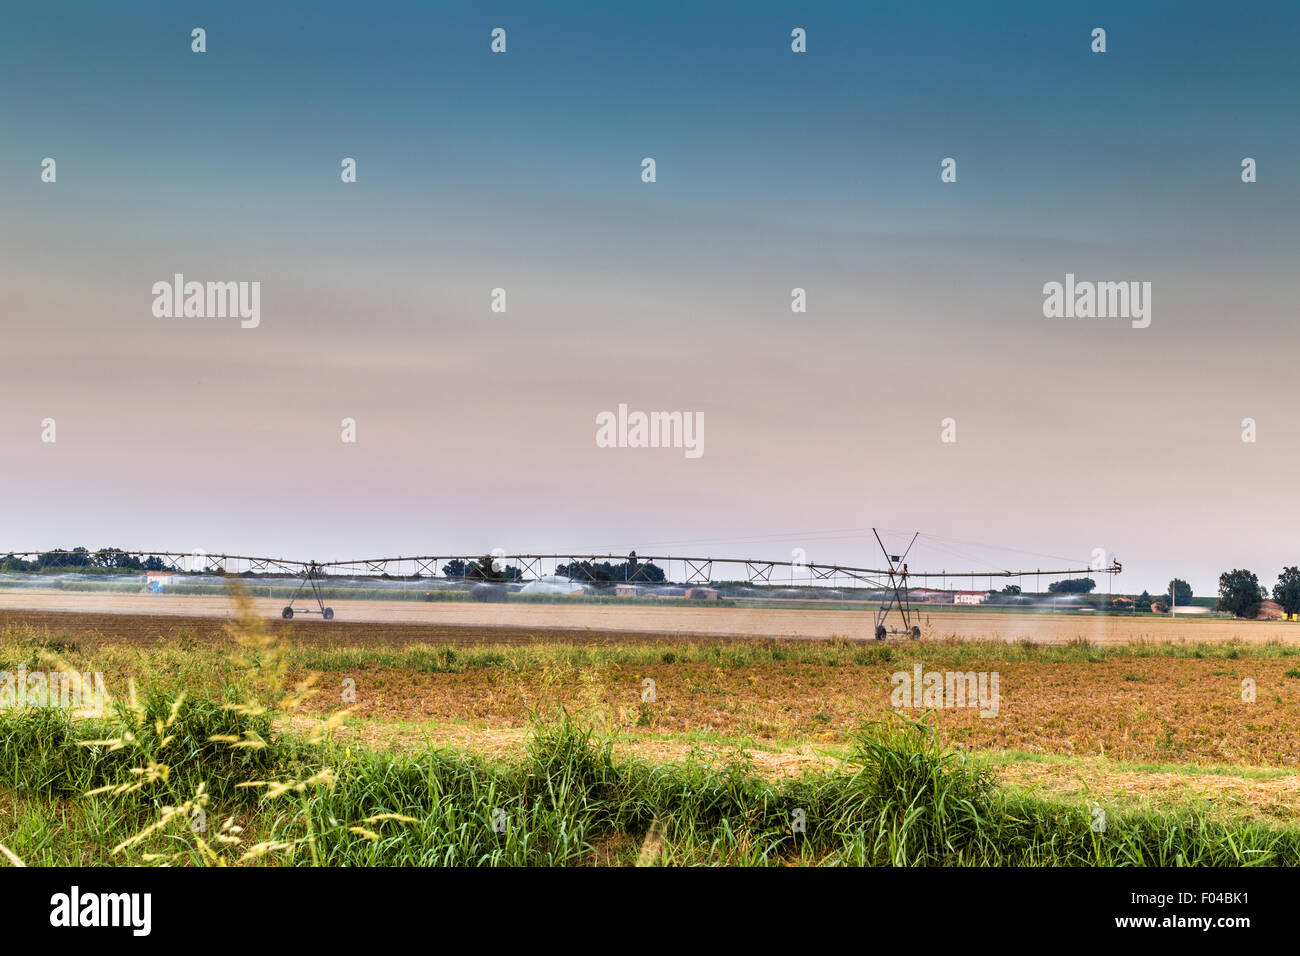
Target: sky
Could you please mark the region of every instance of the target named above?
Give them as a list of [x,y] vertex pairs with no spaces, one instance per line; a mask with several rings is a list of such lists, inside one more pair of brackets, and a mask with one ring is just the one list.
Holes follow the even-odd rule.
[[[1088,559],[1098,547],[1125,564],[1116,590],[1162,590],[1175,575],[1210,595],[1222,570],[1246,566],[1270,587],[1282,566],[1300,563],[1295,278],[1300,239],[1299,7],[1289,3],[865,3],[597,4],[131,2],[8,5],[0,14],[0,481],[4,551],[81,545],[330,559],[417,553],[689,550],[710,555],[877,564],[873,527],[926,533],[912,569],[1042,567],[1045,555]],[[1066,278],[1151,283],[1151,321],[1044,317],[1044,286]],[[260,320],[154,315],[154,285],[179,273],[193,281],[260,282]],[[595,418],[619,407],[703,416],[704,449],[599,447]],[[1256,160],[1257,182],[1242,183],[1242,158]],[[806,30],[807,52],[791,51],[792,29]],[[191,51],[193,28],[206,30],[206,53]],[[792,289],[805,289],[807,312],[792,312]],[[342,159],[356,160],[356,182],[341,181]],[[956,160],[956,182],[940,180],[943,159]],[[1095,27],[1106,29],[1106,52],[1091,51]],[[491,52],[496,27],[506,30],[506,52]],[[56,181],[42,182],[44,158],[56,160]]]

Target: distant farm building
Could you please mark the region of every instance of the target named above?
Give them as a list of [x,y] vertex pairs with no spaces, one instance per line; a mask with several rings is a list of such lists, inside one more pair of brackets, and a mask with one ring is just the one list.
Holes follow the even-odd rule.
[[719,593],[716,589],[705,587],[692,587],[685,590],[685,597],[689,599],[693,598],[700,600],[719,600]]
[[958,591],[922,588],[908,588],[907,595],[909,602],[914,603],[971,604],[983,604],[987,597],[985,591]]
[[636,597],[639,593],[639,589],[636,585],[628,584],[617,584],[615,587],[615,595],[619,597]]
[[144,584],[151,590],[157,591],[166,586],[170,586],[176,583],[179,577],[175,572],[163,571],[149,571],[144,573]]

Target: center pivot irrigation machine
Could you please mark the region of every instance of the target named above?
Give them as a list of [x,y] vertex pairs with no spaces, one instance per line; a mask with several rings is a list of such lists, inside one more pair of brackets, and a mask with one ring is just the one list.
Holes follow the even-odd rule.
[[[0,569],[12,569],[16,561],[33,562],[42,570],[110,569],[248,575],[279,575],[300,580],[281,616],[287,620],[302,614],[318,614],[326,621],[334,619],[334,609],[325,603],[325,587],[331,579],[381,578],[422,579],[437,578],[442,568],[460,568],[467,583],[523,586],[545,580],[548,568],[553,581],[564,566],[566,579],[582,584],[627,585],[678,582],[687,586],[702,586],[718,581],[743,582],[756,587],[800,586],[842,586],[871,589],[882,595],[875,614],[874,637],[883,641],[891,634],[919,640],[922,632],[909,594],[916,579],[971,579],[1018,578],[1097,573],[1113,575],[1123,571],[1119,560],[1095,560],[1090,567],[1018,569],[911,571],[906,560],[921,533],[916,531],[901,554],[890,553],[876,528],[872,529],[887,566],[875,569],[834,564],[756,559],[604,554],[509,554],[500,549],[485,555],[424,555],[321,562],[227,554],[109,549],[99,550],[9,552],[0,562]],[[598,581],[592,572],[592,562],[621,560],[624,578]],[[789,569],[789,582],[773,574],[779,569]],[[307,589],[312,607],[298,604]],[[716,567],[737,571],[715,578]],[[510,568],[511,576],[497,574],[499,568]],[[900,626],[890,626],[892,614]]]

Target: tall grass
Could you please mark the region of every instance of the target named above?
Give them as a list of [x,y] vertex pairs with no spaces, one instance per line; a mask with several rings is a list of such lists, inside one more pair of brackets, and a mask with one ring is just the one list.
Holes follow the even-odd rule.
[[[171,699],[160,695],[94,724],[75,723],[56,711],[0,716],[0,798],[20,806],[22,824],[0,837],[0,842],[29,863],[136,862],[352,865],[579,865],[596,863],[898,865],[1295,865],[1300,862],[1300,830],[1266,824],[1220,823],[1189,814],[1115,813],[1100,833],[1087,808],[1004,794],[964,754],[943,748],[925,724],[899,721],[862,728],[847,767],[775,782],[755,773],[742,754],[720,765],[694,761],[661,765],[614,758],[609,741],[561,712],[537,723],[525,756],[495,762],[447,750],[399,756],[274,734],[266,717],[213,701]],[[131,747],[84,743],[88,739],[122,739],[127,733],[137,738]],[[168,772],[142,781],[139,769],[165,760]],[[231,747],[230,738],[261,741],[261,746]],[[208,822],[197,829],[197,807]]]

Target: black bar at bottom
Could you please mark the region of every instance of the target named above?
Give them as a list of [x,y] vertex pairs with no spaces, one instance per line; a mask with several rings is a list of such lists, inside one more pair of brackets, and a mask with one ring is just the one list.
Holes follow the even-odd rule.
[[[74,935],[80,941],[113,937],[127,944],[180,943],[202,937],[336,945],[372,943],[386,932],[454,933],[460,944],[500,946],[514,937],[523,943],[558,934],[587,941],[672,941],[689,927],[692,944],[711,937],[732,945],[749,936],[765,940],[775,923],[820,945],[839,937],[877,946],[890,943],[947,945],[990,941],[1039,940],[1184,939],[1193,934],[1229,945],[1260,930],[1279,935],[1293,923],[1292,874],[1268,869],[1045,869],[819,870],[663,869],[609,872],[588,868],[546,872],[527,870],[185,869],[29,869],[0,868],[0,919],[6,943]],[[117,916],[118,926],[72,926],[92,920],[91,911]],[[74,891],[79,915],[72,916]]]

